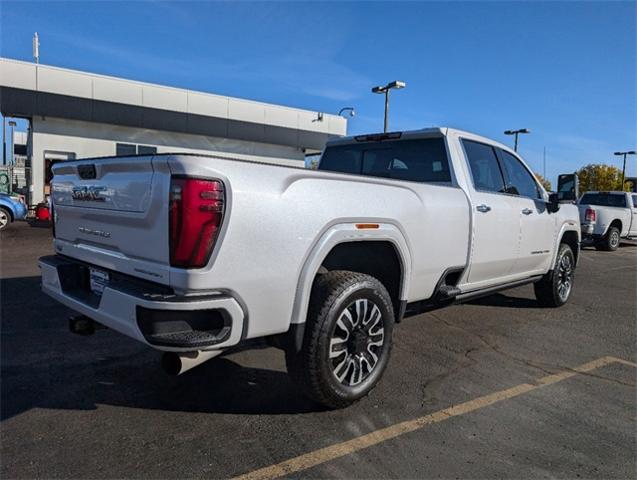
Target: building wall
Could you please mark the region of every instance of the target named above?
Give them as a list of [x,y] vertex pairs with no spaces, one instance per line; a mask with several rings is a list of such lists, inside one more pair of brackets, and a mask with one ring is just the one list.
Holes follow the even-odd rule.
[[179,152],[215,154],[228,157],[302,166],[304,159],[303,149],[293,147],[214,137],[136,128],[47,117],[32,117],[32,141],[31,145],[33,193],[31,203],[35,204],[44,200],[45,164],[45,153],[57,154],[66,152],[73,153],[76,159],[116,155],[116,143],[130,143],[157,147],[157,153]]

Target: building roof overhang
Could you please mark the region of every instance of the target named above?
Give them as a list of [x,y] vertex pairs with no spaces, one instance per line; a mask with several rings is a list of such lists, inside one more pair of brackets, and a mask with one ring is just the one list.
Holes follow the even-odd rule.
[[8,59],[0,57],[0,110],[3,115],[29,118],[35,116],[52,117],[133,127],[226,138],[309,149],[322,150],[325,142],[346,134],[346,119],[340,116],[224,96],[145,83]]

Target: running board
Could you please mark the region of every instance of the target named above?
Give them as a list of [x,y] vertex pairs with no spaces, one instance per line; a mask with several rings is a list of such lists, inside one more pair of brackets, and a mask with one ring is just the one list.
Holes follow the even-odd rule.
[[490,295],[500,291],[506,290],[539,281],[544,276],[540,275],[535,276],[513,282],[497,285],[474,291],[458,294],[460,295],[455,296],[455,301],[459,303],[470,300]]

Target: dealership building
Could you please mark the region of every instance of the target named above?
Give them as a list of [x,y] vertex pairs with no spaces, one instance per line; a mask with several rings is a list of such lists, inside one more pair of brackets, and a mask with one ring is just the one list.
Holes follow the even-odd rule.
[[104,156],[177,152],[204,153],[227,157],[304,166],[305,155],[320,152],[326,141],[346,134],[347,120],[339,116],[236,98],[128,80],[4,58],[0,58],[0,111],[3,116],[24,119],[28,122],[25,150],[29,181],[29,203],[33,205],[44,200],[49,193],[52,164],[61,161]]

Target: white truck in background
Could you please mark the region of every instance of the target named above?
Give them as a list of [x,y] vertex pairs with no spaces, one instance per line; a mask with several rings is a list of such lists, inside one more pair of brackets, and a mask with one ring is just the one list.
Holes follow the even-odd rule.
[[497,142],[463,131],[445,128],[432,129],[348,137],[328,143],[316,170],[199,155],[175,154],[81,160],[55,164],[52,185],[55,255],[40,258],[43,291],[81,314],[71,320],[72,331],[89,334],[98,323],[164,352],[163,363],[167,370],[178,374],[252,338],[265,338],[270,344],[284,349],[289,372],[309,397],[329,407],[343,407],[368,394],[380,378],[389,360],[394,325],[407,313],[461,301],[532,282],[540,305],[555,307],[565,304],[572,291],[580,243],[580,224],[576,205],[559,203],[557,194],[548,194],[516,152]]
[[582,195],[578,202],[583,240],[588,243],[592,243],[598,250],[614,251],[619,247],[620,239],[637,236],[637,193],[616,191],[605,192],[599,191],[590,191]]

